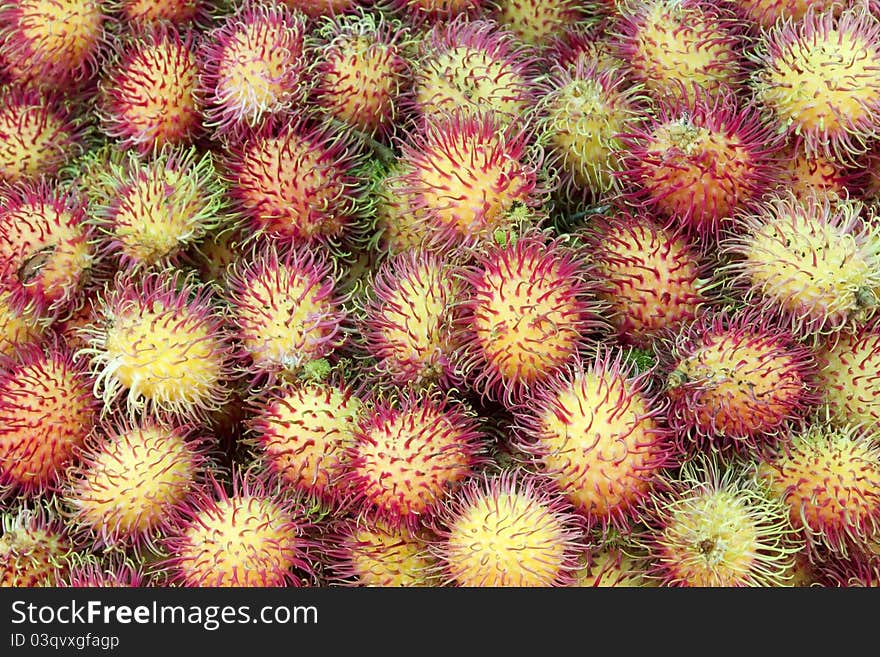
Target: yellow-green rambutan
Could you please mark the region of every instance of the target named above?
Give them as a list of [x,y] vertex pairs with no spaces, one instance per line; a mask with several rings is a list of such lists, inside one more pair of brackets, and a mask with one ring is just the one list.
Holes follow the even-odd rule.
[[104,414],[112,413],[116,402],[121,401],[132,419],[143,412],[165,412],[181,419],[204,419],[209,413],[221,409],[230,397],[229,381],[232,374],[232,343],[218,301],[210,288],[178,270],[151,272],[138,277],[124,272],[118,273],[99,301],[98,321],[82,330],[90,346],[77,351],[77,357],[87,358],[96,378],[95,393],[104,403]]
[[817,153],[846,162],[863,153],[880,128],[880,20],[864,7],[845,10],[837,17],[833,11],[809,11],[798,21],[782,20],[770,28],[750,55],[757,67],[752,76],[755,102],[763,111],[768,124],[803,146],[808,155]]
[[757,464],[751,460],[730,462],[703,455],[687,461],[678,469],[668,471],[664,484],[656,488],[641,517],[646,527],[634,537],[634,543],[646,554],[646,575],[665,587],[784,587],[791,575],[796,556],[804,546],[797,531],[790,521],[787,507],[772,495],[757,473]]
[[0,513],[0,587],[27,588],[54,586],[57,577],[67,574],[67,560],[74,551],[63,522],[58,518],[55,500],[28,506],[16,506],[3,509]]

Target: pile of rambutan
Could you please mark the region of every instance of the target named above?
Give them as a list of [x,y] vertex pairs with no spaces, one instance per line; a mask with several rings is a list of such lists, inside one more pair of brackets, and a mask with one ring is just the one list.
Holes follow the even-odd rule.
[[1,0],[0,5],[0,585],[203,587],[876,586],[880,581],[880,14],[874,1],[544,0],[115,0]]

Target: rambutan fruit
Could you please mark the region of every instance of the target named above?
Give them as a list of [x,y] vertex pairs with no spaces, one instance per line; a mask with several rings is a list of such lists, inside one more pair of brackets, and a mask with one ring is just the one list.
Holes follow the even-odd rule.
[[369,523],[348,520],[336,526],[328,538],[331,546],[327,549],[333,584],[358,587],[438,587],[437,559],[428,547],[433,537],[423,528],[412,529],[405,526],[391,526],[379,520]]
[[646,575],[665,587],[786,587],[796,556],[804,546],[790,520],[787,508],[771,495],[757,474],[754,461],[726,462],[702,455],[685,462],[679,470],[669,470],[664,485],[658,486],[644,509],[643,518],[646,528],[633,540],[647,555]]
[[157,569],[166,572],[170,586],[199,587],[266,587],[307,586],[312,573],[309,553],[312,541],[305,537],[309,524],[299,504],[250,470],[235,469],[229,491],[209,473],[210,486],[194,496],[178,510],[179,519],[176,526],[167,532],[163,542],[168,557],[157,562]]
[[847,555],[848,546],[864,545],[880,531],[880,452],[876,427],[859,428],[849,425],[834,427],[818,417],[811,425],[790,434],[783,447],[760,461],[759,472],[768,485],[771,495],[785,505],[793,525],[799,530],[806,541],[808,552],[822,545],[833,552]]
[[402,390],[395,399],[375,398],[359,420],[348,455],[350,463],[347,474],[353,494],[352,505],[363,516],[380,518],[392,525],[404,524],[413,527],[426,518],[432,518],[448,491],[467,479],[482,462],[485,438],[472,408],[464,402],[455,400],[452,396],[431,391],[411,392]]
[[669,402],[668,421],[676,430],[683,452],[696,445],[721,450],[731,448],[753,453],[772,447],[792,423],[803,422],[804,418],[820,401],[815,387],[816,364],[812,352],[787,329],[748,309],[740,312],[720,311],[702,315],[662,341],[655,349],[663,363],[660,368],[666,378],[665,392]]
[[548,488],[542,480],[513,470],[492,476],[485,474],[475,476],[449,496],[443,509],[438,539],[430,544],[430,549],[440,560],[442,584],[463,587],[552,587],[569,585],[578,567],[578,553],[582,548],[583,530],[562,497]]
[[0,287],[9,292],[9,299],[15,308],[43,319],[51,320],[68,310],[74,299],[90,276],[90,271],[96,258],[92,228],[87,222],[86,208],[80,197],[69,188],[42,179],[35,182],[23,182],[12,185],[0,186]]
[[773,181],[775,173],[773,156],[778,148],[778,140],[761,122],[756,111],[749,107],[741,107],[736,96],[725,92],[711,96],[697,88],[688,102],[660,102],[655,112],[636,130],[620,137],[628,157],[619,174],[632,188],[628,195],[632,202],[664,216],[670,225],[682,225],[690,233],[712,243],[732,224],[734,213],[740,208],[754,206]]
[[69,350],[57,340],[44,344],[33,344],[22,347],[13,360],[7,360],[0,374],[0,486],[29,495],[55,489],[66,469],[77,458],[76,451],[91,432],[97,418],[98,406],[92,395],[92,380],[84,368],[75,363]]
[[382,14],[362,12],[326,20],[311,34],[315,46],[320,54],[315,71],[317,79],[313,93],[316,104],[329,118],[340,121],[365,134],[383,138],[393,133],[399,122],[401,98],[411,82],[411,72],[407,52],[408,32],[400,22],[384,18]]
[[880,587],[880,559],[874,554],[869,551],[850,549],[846,555],[834,554],[827,556],[819,562],[817,584],[826,588],[875,588]]
[[66,562],[72,552],[72,546],[63,526],[51,504],[42,503],[33,507],[6,508],[0,515],[0,587],[29,588],[53,586],[57,576],[63,576],[67,571]]
[[92,212],[99,230],[106,235],[106,257],[118,257],[125,267],[137,268],[176,263],[185,249],[225,222],[225,189],[215,171],[212,154],[192,147],[163,147],[152,159],[143,161],[131,151],[118,165],[110,161],[102,183],[106,190],[103,199],[92,206]]
[[595,297],[596,286],[589,265],[561,240],[546,239],[542,233],[530,233],[502,245],[491,245],[484,251],[475,254],[474,262],[464,269],[462,275],[467,285],[466,297],[462,304],[460,329],[463,333],[459,368],[471,389],[483,397],[513,405],[522,399],[532,386],[561,372],[590,342],[590,335],[608,327],[600,315],[606,308]]
[[91,78],[97,69],[96,56],[103,38],[107,12],[102,0],[7,0],[0,7],[0,69],[5,68],[16,84],[68,89]]
[[207,25],[210,6],[206,0],[112,0],[112,8],[114,13],[128,24],[167,22],[179,27],[185,27],[191,24],[199,26]]
[[348,449],[353,445],[355,432],[363,407],[363,401],[357,392],[348,385],[335,382],[292,382],[271,389],[257,401],[254,413],[246,422],[250,430],[248,441],[269,471],[287,487],[302,494],[307,498],[335,506],[347,499],[349,492],[344,476],[349,466]]
[[541,54],[542,68],[548,70],[556,66],[573,71],[579,66],[587,70],[594,67],[598,70],[613,69],[626,70],[626,63],[617,56],[617,50],[606,34],[604,27],[600,23],[596,25],[586,26],[579,24],[569,26],[551,38]]
[[206,127],[219,137],[234,135],[242,128],[254,128],[271,123],[274,118],[286,118],[305,97],[306,61],[304,54],[306,37],[306,18],[301,12],[290,9],[280,0],[266,2],[246,1],[233,13],[227,16],[207,34],[203,47],[200,86],[206,100],[204,115]]
[[412,103],[417,114],[427,119],[456,111],[467,113],[494,113],[498,122],[505,125],[524,122],[531,113],[535,98],[532,69],[537,61],[517,39],[513,33],[492,20],[476,18],[469,20],[460,16],[447,22],[436,24],[420,42],[418,54],[412,66],[414,93]]
[[419,386],[436,383],[447,389],[458,380],[455,373],[454,355],[459,335],[455,328],[455,311],[464,294],[463,283],[455,274],[458,266],[437,254],[414,249],[384,260],[372,276],[368,286],[370,297],[364,301],[357,318],[364,350],[375,362],[380,378],[401,386],[412,385]]
[[3,85],[0,89],[0,181],[15,183],[20,181],[53,176],[78,153],[82,146],[83,130],[82,122],[69,104],[50,92],[40,92],[32,89]]
[[104,426],[81,446],[76,465],[70,469],[64,489],[63,499],[69,508],[68,521],[74,532],[101,548],[140,548],[146,544],[151,545],[167,531],[174,509],[185,502],[198,484],[199,473],[205,462],[204,448],[194,434],[194,428],[166,421],[147,419],[135,423],[118,420]]
[[541,187],[538,176],[541,154],[530,150],[527,141],[530,134],[527,130],[501,127],[492,114],[465,114],[457,113],[428,121],[424,131],[413,133],[402,145],[401,159],[404,164],[402,185],[428,235],[425,246],[432,249],[445,251],[463,245],[473,245],[493,240],[496,230],[517,229],[517,207],[536,208],[542,205],[545,192]]
[[230,395],[228,383],[231,373],[231,342],[220,313],[219,305],[210,288],[178,270],[149,272],[139,277],[120,271],[99,302],[99,321],[82,331],[90,346],[77,352],[77,356],[87,358],[96,377],[95,393],[104,403],[104,414],[111,413],[116,400],[123,400],[130,418],[142,412],[166,412],[181,419],[204,419],[207,414],[223,407]]
[[42,338],[46,327],[44,322],[25,309],[19,309],[12,301],[8,292],[0,292],[0,356],[12,357],[26,344],[39,342]]
[[331,241],[340,238],[348,226],[353,224],[361,209],[361,182],[353,171],[361,158],[346,133],[324,126],[313,126],[301,117],[292,120],[277,131],[259,130],[241,144],[228,151],[223,163],[230,194],[249,226],[249,233],[265,234],[272,239],[299,242]]
[[196,32],[190,27],[178,28],[163,22],[140,25],[116,39],[114,49],[100,81],[97,108],[103,131],[125,148],[133,148],[144,156],[166,145],[190,145],[201,135],[203,103],[198,86],[200,70]]
[[642,500],[648,495],[661,470],[676,462],[677,454],[670,430],[664,426],[662,417],[665,409],[649,391],[649,372],[636,373],[631,363],[623,364],[621,349],[599,349],[592,361],[575,363],[564,374],[536,387],[516,412],[516,448],[528,457],[528,462],[551,479],[590,526],[622,528],[629,524]]
[[186,266],[192,267],[199,275],[201,281],[213,285],[221,291],[226,289],[226,277],[231,265],[246,255],[248,247],[246,238],[237,222],[224,222],[218,227],[209,231],[200,239],[194,242],[184,254],[182,258]]
[[738,89],[746,80],[743,52],[744,44],[741,26],[730,8],[703,0],[644,0],[620,4],[611,37],[620,58],[628,63],[630,72],[635,82],[644,86],[645,91],[656,100],[664,98],[690,102],[699,90],[711,98],[722,92]]
[[763,316],[778,318],[800,336],[808,337],[835,332],[868,321],[877,307],[876,289],[880,288],[880,229],[864,218],[862,205],[854,201],[832,201],[827,196],[814,194],[798,200],[791,191],[767,197],[754,211],[739,215],[737,233],[722,241],[721,250],[731,259],[720,271],[740,290],[748,304],[759,309]]
[[823,340],[816,348],[816,360],[819,366],[817,381],[817,386],[828,409],[830,421],[838,425],[880,426],[880,322],[875,320],[850,332],[840,332]]
[[601,537],[584,550],[581,556],[579,567],[570,586],[582,588],[645,588],[657,586],[657,581],[645,576],[646,566],[642,557],[634,555],[628,539],[623,541],[618,537]]
[[235,335],[249,363],[244,365],[266,373],[295,372],[308,362],[327,357],[344,342],[343,324],[347,317],[342,298],[335,291],[336,274],[332,270],[332,262],[321,252],[304,246],[284,248],[271,241],[254,243],[249,254],[233,263],[226,276],[226,294]]
[[565,193],[570,197],[599,196],[613,189],[619,180],[614,174],[624,165],[623,143],[619,135],[633,132],[645,117],[639,87],[633,86],[622,69],[598,68],[597,64],[580,60],[572,67],[554,66],[549,74],[538,104],[539,109],[536,130],[537,138],[547,153],[547,166],[558,170]]
[[578,0],[529,0],[524,2],[517,0],[492,0],[489,5],[489,15],[503,27],[512,31],[521,42],[536,46],[544,46],[565,30],[585,21],[589,15],[586,6]]
[[868,142],[874,138],[880,128],[880,21],[865,8],[844,10],[838,18],[833,11],[818,12],[810,10],[798,21],[781,21],[768,30],[750,55],[757,65],[752,78],[755,102],[763,110],[767,123],[802,147],[808,155],[816,153],[845,162],[866,151]]
[[712,302],[710,265],[699,253],[695,245],[680,229],[664,228],[650,215],[621,207],[591,218],[589,224],[577,233],[584,239],[584,249],[594,264],[594,277],[600,283],[597,296],[609,305],[611,312],[609,318],[615,329],[619,343],[647,349],[658,337],[691,321]]

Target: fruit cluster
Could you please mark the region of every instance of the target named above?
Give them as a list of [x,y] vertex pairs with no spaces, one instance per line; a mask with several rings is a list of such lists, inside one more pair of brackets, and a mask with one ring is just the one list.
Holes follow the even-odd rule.
[[0,585],[13,586],[877,586],[880,575],[880,8],[871,0],[6,0],[0,2]]

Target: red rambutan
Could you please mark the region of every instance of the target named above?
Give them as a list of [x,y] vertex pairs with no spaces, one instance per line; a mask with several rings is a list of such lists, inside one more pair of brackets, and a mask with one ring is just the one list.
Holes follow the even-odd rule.
[[51,94],[25,88],[8,86],[0,88],[0,180],[14,183],[22,180],[53,176],[76,155],[81,147],[83,132],[81,122],[75,115],[70,104]]
[[104,35],[104,28],[107,12],[102,0],[7,0],[0,5],[0,69],[5,68],[16,84],[32,84],[48,88],[70,88],[91,78],[97,69],[96,56]]
[[585,516],[590,525],[597,524],[604,529],[627,526],[661,470],[674,463],[677,455],[670,430],[663,425],[662,416],[665,409],[648,391],[649,372],[636,373],[632,364],[623,365],[621,349],[599,351],[591,362],[579,362],[557,377],[535,388],[516,413],[518,429],[516,443],[518,449],[559,488],[578,512]]
[[468,405],[432,391],[414,393],[403,391],[397,400],[376,399],[360,418],[349,453],[350,464],[347,474],[354,497],[352,502],[362,515],[381,518],[392,525],[404,524],[413,527],[426,518],[431,518],[449,490],[468,478],[484,459],[482,455],[484,437],[478,425],[476,415]]
[[178,28],[163,22],[142,25],[118,38],[99,84],[98,110],[103,131],[126,148],[135,148],[140,154],[148,154],[166,145],[189,145],[202,133],[202,101],[198,88],[200,70],[196,32],[190,27]]
[[38,317],[26,309],[17,308],[12,301],[8,292],[0,292],[0,356],[12,356],[29,343],[36,343],[42,339],[45,329],[45,323],[40,321]]
[[169,556],[157,563],[157,568],[166,572],[170,585],[189,587],[264,587],[307,586],[312,575],[309,553],[311,541],[305,537],[309,524],[299,503],[283,494],[277,486],[271,486],[251,471],[234,470],[229,491],[209,473],[210,486],[194,496],[178,510],[177,525],[166,533],[163,542],[165,551]]
[[465,114],[457,113],[428,121],[423,132],[414,133],[402,144],[403,188],[417,212],[418,232],[428,233],[425,247],[445,251],[456,246],[471,245],[493,240],[496,230],[508,231],[516,228],[520,213],[516,210],[538,208],[543,202],[544,190],[540,188],[538,178],[541,154],[530,150],[527,143],[529,134],[526,130],[501,127],[492,114]]
[[561,372],[589,343],[591,333],[607,327],[600,315],[606,307],[594,299],[596,285],[587,264],[571,249],[560,240],[548,240],[540,233],[531,233],[504,245],[495,245],[476,255],[474,263],[466,267],[463,273],[467,288],[460,315],[463,347],[460,351],[460,370],[470,386],[480,395],[512,405],[520,401],[532,386]]
[[354,436],[364,404],[358,393],[346,384],[297,382],[270,389],[257,403],[255,412],[247,422],[251,431],[250,444],[275,477],[282,481],[286,486],[320,502],[336,505],[348,498],[349,488],[343,478],[350,466],[348,449],[354,444]]
[[150,580],[143,565],[121,553],[116,552],[105,555],[92,555],[85,553],[73,553],[67,560],[67,567],[64,572],[57,573],[53,586],[65,588],[139,588],[149,586]]
[[266,373],[295,372],[311,361],[327,357],[344,342],[343,324],[347,317],[342,298],[335,291],[336,278],[331,263],[322,252],[305,247],[279,248],[275,242],[255,242],[249,254],[233,263],[226,276],[227,296],[236,340],[240,343],[243,354],[257,371]]
[[0,512],[0,588],[34,588],[54,585],[57,577],[66,575],[67,561],[73,551],[63,523],[58,517],[52,504],[42,503],[32,508],[28,507],[8,508]]
[[394,12],[415,25],[426,24],[431,25],[442,24],[456,18],[466,21],[477,18],[485,10],[488,0],[390,0],[390,7]]
[[488,13],[502,26],[512,31],[518,39],[525,43],[537,46],[545,46],[564,31],[585,20],[589,15],[584,3],[579,0],[491,0]]
[[0,287],[9,292],[9,300],[15,308],[46,320],[54,319],[69,310],[75,298],[89,277],[92,266],[96,258],[92,227],[88,224],[85,205],[76,193],[62,185],[41,179],[34,182],[24,182],[0,187]]
[[30,495],[55,490],[67,467],[76,460],[78,448],[85,442],[97,419],[98,405],[92,394],[93,381],[84,369],[75,363],[68,349],[61,342],[50,342],[45,345],[33,344],[21,348],[14,360],[6,360],[0,374],[0,485],[10,490]]
[[858,428],[851,426],[832,427],[821,418],[814,423],[789,435],[782,449],[760,461],[759,472],[768,485],[772,495],[784,504],[794,525],[806,539],[808,551],[813,551],[817,545],[846,556],[849,546],[865,545],[880,532],[880,452],[876,427]]
[[569,585],[578,566],[578,553],[582,548],[583,530],[563,498],[544,485],[541,479],[511,471],[494,476],[484,475],[474,477],[450,496],[443,507],[438,539],[429,546],[438,559],[442,568],[442,584],[463,587],[545,587]]
[[740,312],[721,311],[702,315],[656,345],[666,380],[666,396],[670,401],[668,421],[676,430],[684,452],[696,443],[720,450],[731,448],[757,452],[774,445],[792,423],[800,422],[820,402],[815,387],[816,364],[811,350],[800,343],[790,331],[748,309]]
[[703,308],[711,303],[709,267],[690,240],[681,231],[662,227],[647,213],[634,213],[626,208],[615,208],[611,213],[592,217],[589,224],[579,233],[585,240],[584,249],[594,264],[594,275],[600,286],[596,295],[610,306],[611,314],[609,318],[616,330],[619,342],[641,348],[648,348],[658,336],[673,330],[694,319]]
[[306,72],[305,46],[306,36],[306,18],[301,12],[292,10],[280,0],[265,2],[247,1],[207,34],[203,48],[200,87],[206,100],[205,125],[219,136],[235,134],[243,127],[255,128],[270,123],[272,118],[285,117],[305,98]]
[[360,212],[361,181],[353,172],[360,159],[346,135],[328,127],[312,126],[302,118],[292,121],[276,132],[265,129],[257,132],[228,152],[224,164],[230,194],[250,226],[250,233],[264,234],[273,239],[298,242],[338,239]]
[[628,160],[618,174],[633,186],[629,194],[631,201],[665,216],[670,224],[681,225],[690,233],[702,239],[716,240],[733,221],[733,215],[739,208],[752,207],[769,187],[775,176],[773,155],[778,148],[778,141],[762,123],[753,108],[740,106],[736,96],[729,93],[719,93],[712,96],[696,89],[688,102],[660,102],[656,111],[638,130],[621,136]]
[[207,24],[210,5],[206,0],[110,0],[113,11],[129,24],[167,22],[179,27],[184,27],[190,24],[201,25]]
[[376,368],[381,377],[399,385],[422,385],[436,383],[447,389],[458,380],[454,371],[454,353],[458,346],[455,325],[455,309],[463,297],[463,284],[455,274],[458,268],[445,257],[415,249],[387,259],[379,266],[370,282],[371,297],[365,301],[358,320],[366,354],[376,360]]
[[69,508],[69,525],[100,548],[118,548],[151,546],[167,531],[174,509],[183,503],[196,487],[199,474],[205,461],[204,450],[192,427],[150,419],[134,423],[119,421],[103,426],[100,432],[92,435],[79,450],[77,464],[69,471],[63,498]]

